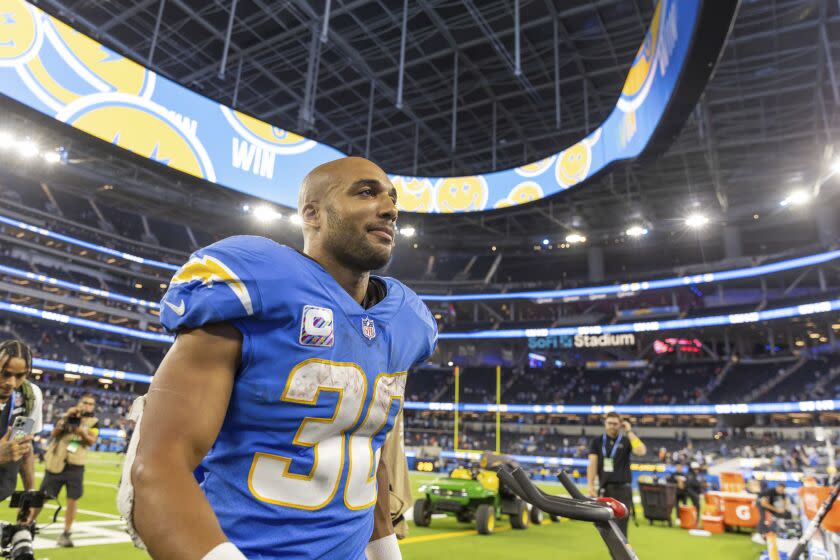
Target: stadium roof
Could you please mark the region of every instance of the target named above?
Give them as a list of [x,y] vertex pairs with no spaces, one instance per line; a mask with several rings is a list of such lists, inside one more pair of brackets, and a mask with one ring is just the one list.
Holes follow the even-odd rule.
[[[354,153],[366,152],[368,118],[371,114],[370,157],[391,172],[412,172],[415,166],[414,135],[419,135],[416,166],[418,174],[468,174],[518,165],[550,154],[577,140],[603,120],[611,110],[651,18],[655,2],[648,0],[593,0],[569,3],[552,0],[520,0],[522,75],[514,73],[514,3],[506,0],[452,2],[435,0],[408,1],[404,108],[395,108],[403,3],[378,1],[236,0],[224,77],[220,73],[232,2],[185,0],[40,0],[39,6],[114,49],[207,96],[234,105],[262,119]],[[744,1],[713,79],[673,146],[655,162],[640,162],[600,178],[587,189],[572,189],[547,201],[481,215],[411,217],[427,239],[473,241],[530,236],[536,232],[584,230],[593,241],[598,232],[620,232],[629,221],[644,221],[661,230],[669,228],[694,207],[732,223],[751,221],[754,213],[778,212],[778,202],[793,188],[811,189],[830,171],[840,98],[836,61],[840,55],[840,9],[837,4],[816,0]],[[151,180],[110,154],[99,162],[102,174],[164,187],[133,190],[124,202],[152,204],[159,194],[171,204],[178,188],[169,181]],[[452,77],[456,51],[460,76],[457,147],[451,151]],[[555,31],[559,58],[562,125],[556,124],[554,57]],[[186,179],[179,193],[195,206],[203,205]],[[488,128],[495,107],[498,128],[496,158]],[[217,193],[215,201],[230,201],[236,197]],[[327,27],[324,23],[325,5],[331,6]],[[835,187],[820,195],[837,197]]]

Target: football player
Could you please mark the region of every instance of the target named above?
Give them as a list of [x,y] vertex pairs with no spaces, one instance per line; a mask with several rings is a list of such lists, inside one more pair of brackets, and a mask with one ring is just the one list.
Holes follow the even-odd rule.
[[[298,207],[304,234],[303,253],[255,235],[230,237],[196,252],[174,276],[161,304],[161,323],[177,337],[154,377],[130,449],[124,476],[128,484],[120,492],[122,509],[154,559],[207,560],[401,558],[391,528],[374,525],[374,506],[378,502],[387,508],[387,483],[379,466],[380,449],[402,406],[407,370],[431,356],[437,340],[437,324],[419,296],[395,279],[370,275],[389,261],[394,246],[397,192],[384,171],[366,159],[349,157],[318,166],[302,182]],[[375,518],[391,523],[388,513]]]

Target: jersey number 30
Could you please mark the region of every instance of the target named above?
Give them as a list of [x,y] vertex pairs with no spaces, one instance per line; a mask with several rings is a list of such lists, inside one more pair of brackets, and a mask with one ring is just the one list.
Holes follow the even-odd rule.
[[[379,450],[373,451],[372,440],[387,424],[394,400],[402,402],[406,379],[406,372],[378,375],[374,383],[373,396],[360,425],[368,384],[364,371],[357,364],[313,359],[298,364],[289,375],[281,402],[315,406],[321,392],[337,392],[337,400],[332,417],[304,417],[292,441],[297,446],[313,448],[314,460],[309,474],[297,474],[288,471],[295,458],[265,453],[255,453],[248,479],[250,492],[261,501],[306,510],[316,510],[324,507],[332,501],[340,485],[345,459],[345,438],[349,437],[348,451],[349,465],[343,498],[346,508],[354,510],[366,509],[376,502],[375,468],[379,460]],[[357,428],[348,436],[346,432],[358,424]]]

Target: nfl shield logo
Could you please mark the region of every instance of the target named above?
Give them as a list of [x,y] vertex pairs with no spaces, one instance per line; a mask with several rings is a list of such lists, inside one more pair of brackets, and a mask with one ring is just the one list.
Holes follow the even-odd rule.
[[372,319],[363,316],[362,321],[362,332],[364,336],[370,340],[373,340],[376,336],[376,332],[374,322]]

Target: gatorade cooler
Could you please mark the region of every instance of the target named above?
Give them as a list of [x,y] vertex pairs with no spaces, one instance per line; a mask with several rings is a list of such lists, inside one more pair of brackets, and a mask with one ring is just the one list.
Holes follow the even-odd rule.
[[704,494],[705,507],[705,511],[711,514],[716,515],[720,515],[722,512],[722,501],[720,495],[716,492],[712,491]]
[[759,517],[758,510],[755,504],[756,497],[747,493],[742,495],[730,495],[724,496],[723,502],[724,508],[723,512],[724,516],[724,522],[727,527],[738,527],[755,528],[759,521]]
[[724,519],[722,515],[702,515],[702,523],[703,529],[713,534],[721,534],[725,532]]
[[695,506],[679,505],[678,514],[681,528],[690,530],[695,528],[697,524],[697,512]]
[[742,473],[738,472],[720,472],[720,488],[722,492],[740,493],[745,491],[746,487],[746,483]]
[[[808,520],[813,519],[823,502],[827,499],[831,491],[830,487],[821,486],[817,487],[803,487],[799,489],[800,498],[802,503],[805,515]],[[830,532],[840,532],[840,499],[833,504],[833,505],[821,523],[821,527]]]

